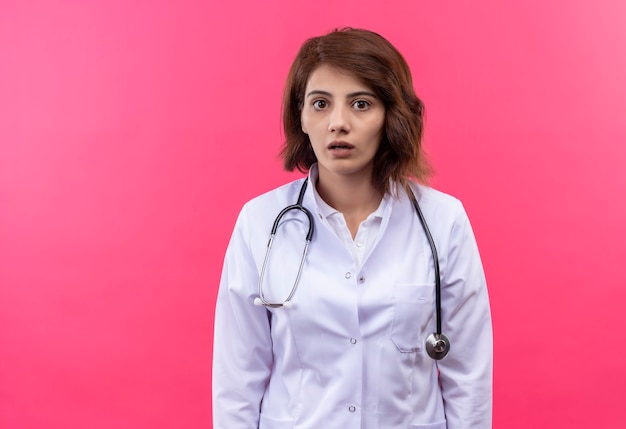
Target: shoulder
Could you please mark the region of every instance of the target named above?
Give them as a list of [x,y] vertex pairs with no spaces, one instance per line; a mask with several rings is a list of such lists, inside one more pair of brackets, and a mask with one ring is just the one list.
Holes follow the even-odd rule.
[[270,226],[280,211],[284,208],[297,202],[299,192],[302,187],[304,179],[298,179],[278,187],[255,197],[244,204],[238,216],[237,225],[243,228],[245,224],[254,229],[270,222]]
[[253,198],[244,204],[243,210],[263,211],[269,209],[280,210],[287,205],[295,204],[298,198],[299,192],[304,182],[304,178],[298,179],[259,195]]
[[415,183],[411,183],[411,187],[416,196],[420,208],[428,224],[445,237],[447,230],[449,234],[460,228],[463,229],[469,225],[470,221],[461,200],[456,197],[451,195],[427,186]]
[[422,210],[436,213],[440,215],[449,214],[457,214],[464,211],[462,203],[459,199],[454,196],[424,185],[413,182],[411,182],[411,188],[415,194],[419,204]]
[[436,242],[437,249],[440,250],[440,255],[445,255],[454,249],[457,249],[464,246],[472,246],[476,251],[475,237],[474,239],[470,220],[464,207],[460,199],[453,196],[429,187],[415,184],[412,188],[416,194],[420,208]]
[[283,208],[296,203],[300,189],[301,189],[304,179],[298,179],[259,195],[253,198],[244,204],[239,213],[234,227],[233,236],[239,236],[246,242],[251,243],[260,237],[259,234],[263,235],[263,240],[267,239],[266,232],[268,235],[277,216]]

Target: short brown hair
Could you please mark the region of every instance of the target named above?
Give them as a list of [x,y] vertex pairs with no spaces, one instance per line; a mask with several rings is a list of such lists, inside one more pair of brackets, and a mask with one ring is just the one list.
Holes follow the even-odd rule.
[[301,113],[304,103],[304,94],[310,74],[322,64],[337,68],[352,74],[374,90],[385,106],[385,120],[382,141],[374,160],[373,184],[380,192],[389,192],[390,179],[399,185],[406,186],[409,178],[414,178],[425,184],[432,171],[422,147],[424,104],[415,94],[410,70],[406,62],[397,49],[381,36],[368,30],[345,28],[336,30],[326,35],[309,39],[302,45],[289,71],[283,99],[283,124],[285,136],[285,143],[281,153],[286,170],[292,171],[296,168],[305,174],[317,160],[307,135],[301,129]]

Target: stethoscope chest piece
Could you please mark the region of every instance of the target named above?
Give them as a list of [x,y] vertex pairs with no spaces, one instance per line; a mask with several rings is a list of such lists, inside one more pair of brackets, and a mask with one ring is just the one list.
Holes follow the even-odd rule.
[[450,349],[450,341],[444,334],[433,333],[428,336],[426,340],[426,349],[427,353],[432,359],[436,360],[440,360],[444,358],[448,353]]
[[[258,282],[258,296],[254,300],[254,305],[272,308],[289,308],[293,306],[292,299],[297,288],[304,266],[308,248],[314,232],[314,219],[311,212],[303,206],[302,201],[307,187],[308,179],[304,179],[296,204],[288,206],[280,211],[273,224],[267,246]],[[306,215],[309,226],[296,279],[287,298],[281,302],[269,301],[264,297],[263,288],[263,281],[272,245],[280,223],[284,215],[294,209],[302,212]],[[407,185],[407,192],[413,204],[431,249],[435,274],[435,295],[436,331],[428,336],[426,340],[426,352],[433,360],[441,360],[447,355],[450,349],[450,340],[442,333],[441,300],[441,279],[437,252],[435,244],[417,200],[411,189]]]

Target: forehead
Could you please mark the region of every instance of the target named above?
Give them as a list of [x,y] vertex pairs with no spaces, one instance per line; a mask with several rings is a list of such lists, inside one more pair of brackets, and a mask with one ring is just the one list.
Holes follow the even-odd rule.
[[306,88],[306,92],[313,90],[324,90],[329,91],[333,89],[338,90],[345,89],[348,91],[353,91],[356,89],[373,91],[371,87],[360,78],[350,71],[327,65],[321,65],[312,71],[307,79]]

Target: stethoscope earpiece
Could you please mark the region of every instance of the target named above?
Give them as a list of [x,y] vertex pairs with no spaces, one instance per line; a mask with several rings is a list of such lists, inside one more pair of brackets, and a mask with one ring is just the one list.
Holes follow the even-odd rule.
[[426,340],[426,349],[427,353],[432,359],[436,360],[440,360],[444,358],[448,353],[450,349],[450,342],[445,334],[431,333]]
[[286,301],[282,303],[272,303],[265,301],[264,301],[259,297],[258,297],[253,300],[255,306],[263,306],[273,308],[293,308],[294,305],[293,305],[292,301]]

